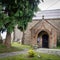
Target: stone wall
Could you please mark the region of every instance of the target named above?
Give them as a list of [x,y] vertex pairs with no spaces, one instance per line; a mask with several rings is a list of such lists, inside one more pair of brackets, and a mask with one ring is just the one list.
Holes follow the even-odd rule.
[[[33,33],[32,31],[31,35],[32,33],[32,38],[31,43],[33,46],[37,44],[37,38],[38,34],[42,31],[46,31],[49,35],[49,48],[56,47],[56,43],[57,37],[56,30],[52,24],[51,25],[48,21],[44,21],[44,20],[40,22],[38,24],[32,28]],[[36,28],[36,26],[37,26],[37,27]]]
[[[51,37],[49,38],[50,40],[49,40],[49,46],[51,49],[52,47],[56,47],[56,41],[57,41],[57,33],[56,33],[56,29],[53,23],[52,23],[52,20],[50,21],[50,20],[48,20],[49,22],[46,22],[44,21],[43,23],[41,23],[41,20],[33,20],[33,21],[28,23],[28,27],[27,27],[27,30],[25,31],[25,37],[24,37],[25,39],[24,39],[24,44],[32,45],[33,44],[33,45],[37,43],[37,36],[39,32],[44,29],[49,35]],[[15,29],[15,42],[18,39],[22,40],[22,32],[19,30],[17,28]],[[32,37],[33,37],[32,34],[34,31],[36,31],[34,35],[35,35],[35,38],[33,40]],[[31,29],[33,29],[33,32],[31,32]],[[49,22],[51,22],[49,23]],[[57,21],[57,20],[56,20]],[[51,24],[50,23],[51,23]]]
[[33,22],[29,22],[28,25],[28,26],[25,32],[25,38],[24,43],[27,44],[31,44],[31,30],[30,30],[33,26],[39,22],[40,21],[31,21]]
[[22,36],[23,34],[18,28],[17,30],[17,25],[14,30],[14,39],[13,37],[14,41],[22,40]]

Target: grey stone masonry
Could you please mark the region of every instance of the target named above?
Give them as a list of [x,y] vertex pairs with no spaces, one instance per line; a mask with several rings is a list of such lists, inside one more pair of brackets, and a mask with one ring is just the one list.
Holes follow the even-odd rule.
[[50,54],[59,55],[60,57],[60,49],[51,49],[39,48],[40,49],[36,49],[36,51],[42,53],[46,53]]

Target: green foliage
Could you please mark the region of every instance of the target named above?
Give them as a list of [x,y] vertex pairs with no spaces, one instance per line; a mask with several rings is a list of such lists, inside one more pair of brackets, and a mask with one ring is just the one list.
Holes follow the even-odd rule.
[[[15,19],[13,18],[15,17],[10,17],[5,20],[7,20],[5,24],[4,25],[7,30],[7,31],[11,33],[14,29],[15,25],[17,24]],[[10,22],[7,22],[8,21]]]
[[34,57],[36,53],[35,52],[35,51],[31,49],[31,50],[28,51],[28,56],[30,57]]
[[10,17],[3,13],[0,13],[0,31],[2,31],[2,32],[6,30],[8,30],[6,31],[11,33],[14,29],[15,25],[17,24],[16,21],[13,16],[11,17]]
[[24,28],[25,31],[26,29],[28,24],[27,20],[20,20],[22,21],[18,22],[18,30],[19,28],[22,32]]
[[15,16],[17,16],[18,22],[17,20],[18,24],[18,29],[22,30],[20,31],[26,30],[28,23],[28,22],[32,21],[32,17],[34,16],[34,11],[35,13],[38,9],[38,6],[37,8],[39,1],[40,0],[21,0],[23,1],[19,0],[19,3],[18,0],[16,1],[19,5],[18,4],[19,8]]
[[31,47],[26,45],[22,45],[16,42],[14,42],[12,43],[10,48],[7,48],[5,45],[1,44],[0,45],[0,53],[5,53],[10,52],[21,51],[25,49],[30,49]]
[[[5,21],[4,18],[6,16],[2,13],[0,13],[0,31],[4,30],[5,27],[4,26]],[[4,16],[4,17],[3,18],[3,16]]]
[[[3,19],[0,17],[1,23],[0,24],[0,28],[4,27],[5,28],[6,28],[8,32],[12,32],[16,24],[18,24],[18,28],[22,31],[24,30],[22,29],[26,30],[28,23],[28,22],[32,21],[32,17],[34,16],[34,11],[35,13],[38,9],[38,5],[40,0],[0,0],[0,6],[2,6],[2,9],[0,10],[3,10],[5,15],[5,17],[3,14],[2,18],[3,16]],[[5,8],[4,10],[3,8],[4,6]],[[7,15],[8,13],[8,17]],[[3,22],[1,21],[3,20]],[[23,29],[23,27],[24,27],[24,28]]]
[[60,60],[60,56],[48,54],[43,54],[39,53],[39,54],[41,57],[40,58],[36,56],[32,58],[28,57],[27,58],[27,54],[23,54],[14,56],[4,58],[0,58],[0,60]]
[[60,40],[57,41],[57,46],[60,46]]

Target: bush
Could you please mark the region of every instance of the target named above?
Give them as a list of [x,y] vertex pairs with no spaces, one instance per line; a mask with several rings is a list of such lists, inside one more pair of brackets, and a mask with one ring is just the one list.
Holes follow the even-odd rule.
[[28,51],[28,56],[30,57],[34,57],[36,53],[35,52],[35,51],[31,49],[31,50]]
[[60,38],[58,39],[57,40],[57,46],[60,46]]

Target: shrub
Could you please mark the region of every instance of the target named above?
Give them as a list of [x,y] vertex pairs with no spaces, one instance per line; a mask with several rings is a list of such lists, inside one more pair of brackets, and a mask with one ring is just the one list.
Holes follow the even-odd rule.
[[35,52],[35,51],[31,49],[31,50],[28,51],[28,56],[30,57],[34,57],[36,53]]
[[57,46],[60,46],[60,38],[58,38],[57,41]]

